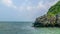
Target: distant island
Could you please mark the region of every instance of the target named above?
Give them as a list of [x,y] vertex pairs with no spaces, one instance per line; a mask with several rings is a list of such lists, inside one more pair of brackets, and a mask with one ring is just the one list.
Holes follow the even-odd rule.
[[55,5],[51,6],[52,7],[48,10],[47,14],[43,15],[43,16],[36,18],[36,20],[33,24],[34,27],[60,27],[60,1],[58,1]]

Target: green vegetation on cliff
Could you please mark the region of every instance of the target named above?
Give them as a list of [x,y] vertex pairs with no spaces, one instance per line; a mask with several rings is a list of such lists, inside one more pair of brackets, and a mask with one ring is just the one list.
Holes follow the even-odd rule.
[[55,5],[50,8],[48,12],[49,13],[56,15],[58,13],[60,13],[60,1],[58,1]]
[[59,12],[60,14],[60,1],[57,2],[57,3],[50,8],[47,14],[50,16],[54,16],[58,14]]

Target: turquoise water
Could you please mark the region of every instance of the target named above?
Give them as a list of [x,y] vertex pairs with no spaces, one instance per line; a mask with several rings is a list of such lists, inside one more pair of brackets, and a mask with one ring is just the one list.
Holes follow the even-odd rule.
[[0,23],[0,34],[60,34],[60,28],[52,27],[54,28],[49,27],[51,28],[45,28],[47,27],[41,28],[36,28],[32,27],[32,21],[31,23],[27,22],[14,22],[16,23],[10,22],[12,23]]

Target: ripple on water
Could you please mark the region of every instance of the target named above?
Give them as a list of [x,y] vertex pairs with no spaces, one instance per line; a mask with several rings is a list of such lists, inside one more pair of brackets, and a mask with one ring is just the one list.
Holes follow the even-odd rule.
[[[48,28],[44,27],[45,28],[37,28],[31,27],[30,23],[24,24],[24,25],[19,23],[15,24],[9,23],[0,23],[0,34],[60,34],[60,28],[55,28],[57,27],[51,28],[52,27]],[[28,24],[28,25],[27,26],[27,24]]]

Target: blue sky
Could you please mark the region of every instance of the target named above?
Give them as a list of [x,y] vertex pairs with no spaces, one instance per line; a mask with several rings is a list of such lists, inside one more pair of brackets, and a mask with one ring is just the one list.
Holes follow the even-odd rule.
[[48,9],[58,1],[59,0],[0,0],[0,21],[33,21],[38,17],[43,15],[47,13]]

